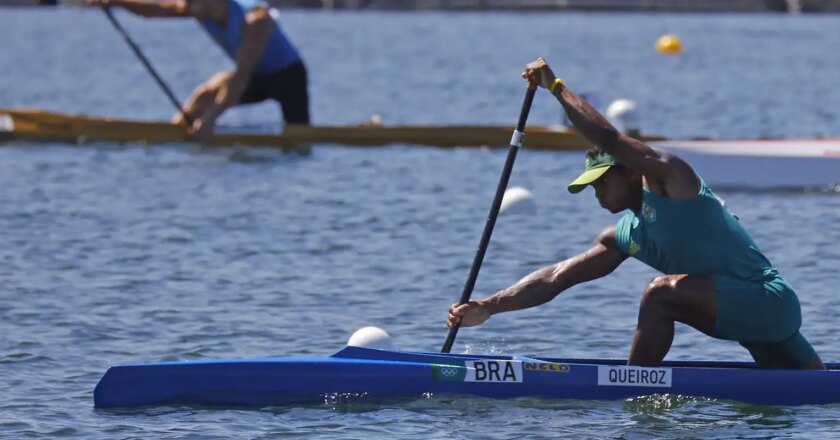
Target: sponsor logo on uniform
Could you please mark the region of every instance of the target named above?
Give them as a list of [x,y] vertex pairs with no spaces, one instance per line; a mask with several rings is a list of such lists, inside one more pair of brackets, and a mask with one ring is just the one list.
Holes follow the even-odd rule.
[[523,365],[524,370],[531,371],[557,372],[561,373],[565,373],[570,371],[570,365],[562,363],[540,362],[524,362]]
[[642,208],[642,214],[647,223],[654,223],[657,218],[656,210],[652,207],[646,203],[643,203]]
[[671,387],[672,379],[672,372],[670,368],[658,368],[625,366],[598,366],[598,385],[607,386],[624,386],[647,387]]
[[629,247],[630,255],[634,255],[640,251],[641,250],[641,246],[631,238],[630,239],[630,243]]
[[463,366],[459,365],[448,365],[432,364],[433,380],[448,381],[477,382],[512,383],[521,383],[523,380],[523,367],[522,362],[518,361],[486,360],[471,360],[463,362]]

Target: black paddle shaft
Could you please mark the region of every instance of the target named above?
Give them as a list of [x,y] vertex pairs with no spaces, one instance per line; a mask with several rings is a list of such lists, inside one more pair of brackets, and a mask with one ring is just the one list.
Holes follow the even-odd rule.
[[[521,145],[527,119],[536,90],[536,86],[530,86],[527,90],[520,114],[516,129],[513,134],[507,157],[486,224],[466,283],[460,299],[459,304],[464,304],[469,301],[483,261],[509,180],[518,150]],[[449,353],[460,326],[460,322],[453,325],[450,329],[442,349],[442,353]]]
[[133,51],[166,94],[173,105],[183,116],[188,125],[192,124],[192,119],[188,114],[184,112],[179,102],[169,87],[163,80],[139,48],[115,18],[110,8],[106,6],[101,8],[110,21]]

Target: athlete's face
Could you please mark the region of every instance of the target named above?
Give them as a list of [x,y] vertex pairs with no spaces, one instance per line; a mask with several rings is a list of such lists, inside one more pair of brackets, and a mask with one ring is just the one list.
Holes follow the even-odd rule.
[[631,207],[635,180],[633,175],[626,168],[619,166],[613,166],[603,175],[599,179],[592,183],[595,193],[600,205],[612,213],[617,213],[622,211]]

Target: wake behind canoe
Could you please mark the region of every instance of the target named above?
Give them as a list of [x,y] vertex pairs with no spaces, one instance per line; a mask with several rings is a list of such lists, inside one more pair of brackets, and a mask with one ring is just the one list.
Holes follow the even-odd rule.
[[657,368],[629,367],[617,361],[465,355],[391,351],[347,346],[329,358],[277,358],[175,362],[118,366],[110,368],[96,387],[94,394],[95,407],[102,408],[184,404],[192,405],[249,406],[291,405],[323,402],[326,395],[343,394],[387,398],[418,398],[426,394],[475,396],[501,399],[527,397],[554,399],[614,400],[657,394],[670,394],[728,400],[767,405],[794,405],[840,403],[840,366],[833,364],[825,371],[754,369],[751,363],[671,362]]

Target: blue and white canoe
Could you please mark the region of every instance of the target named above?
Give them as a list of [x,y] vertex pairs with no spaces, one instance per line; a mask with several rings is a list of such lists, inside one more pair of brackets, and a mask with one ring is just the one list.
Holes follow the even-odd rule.
[[171,405],[268,406],[319,403],[329,396],[361,395],[367,398],[419,398],[425,395],[456,395],[495,398],[594,399],[599,400],[622,399],[657,394],[692,396],[770,405],[794,405],[840,403],[840,364],[832,364],[824,371],[754,369],[751,363],[674,361],[655,368],[625,366],[624,361],[448,354],[394,351],[348,346],[332,356],[324,358],[274,358],[153,363],[110,367],[94,391],[95,407],[102,408]]

